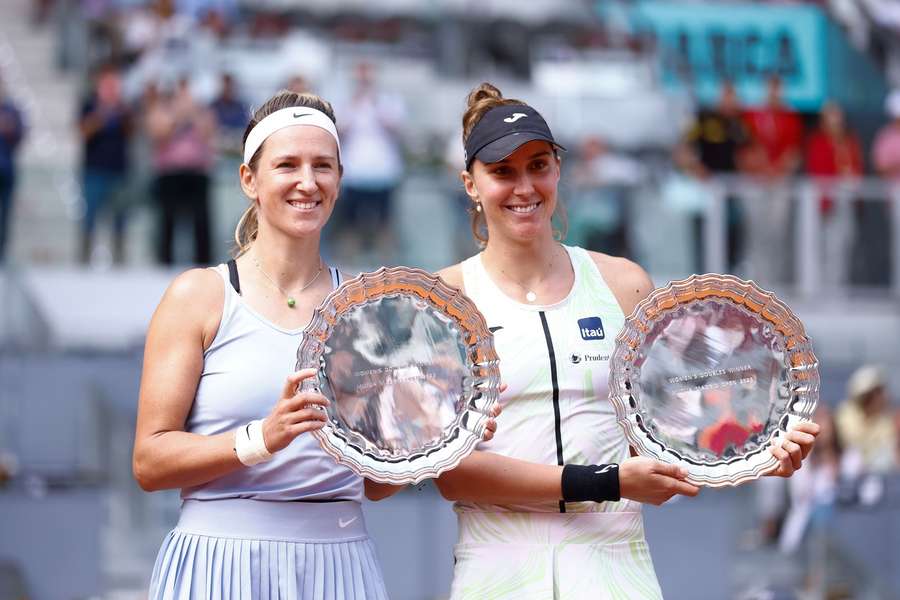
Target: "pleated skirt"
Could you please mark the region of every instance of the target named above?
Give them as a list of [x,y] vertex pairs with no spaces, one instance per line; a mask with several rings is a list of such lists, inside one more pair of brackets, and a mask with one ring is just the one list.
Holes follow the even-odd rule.
[[158,554],[151,581],[149,597],[154,600],[221,599],[248,600],[387,600],[387,595],[373,543],[367,533],[359,502],[314,503],[261,501],[245,499],[207,501],[185,500],[178,524],[165,538]]

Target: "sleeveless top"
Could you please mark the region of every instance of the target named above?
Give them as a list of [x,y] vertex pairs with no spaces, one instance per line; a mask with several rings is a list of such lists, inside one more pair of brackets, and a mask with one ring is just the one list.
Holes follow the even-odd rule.
[[[497,420],[497,433],[492,441],[479,443],[478,449],[538,463],[554,465],[620,463],[629,456],[628,446],[608,397],[609,360],[625,317],[617,301],[588,252],[581,248],[565,246],[574,272],[574,283],[568,295],[560,302],[550,305],[526,305],[513,300],[504,294],[491,279],[483,265],[480,253],[462,262],[464,290],[483,314],[491,331],[500,361],[501,379],[508,387],[501,397],[503,411]],[[456,504],[456,511],[584,512],[639,511],[639,503],[623,499],[619,502],[549,503],[503,506],[461,502]]]
[[[214,268],[224,279],[225,294],[222,318],[214,340],[204,354],[203,369],[192,407],[185,426],[186,431],[207,435],[231,431],[252,420],[265,418],[281,396],[286,377],[295,370],[297,350],[300,344],[303,328],[288,330],[273,324],[247,305],[229,280],[229,271],[225,264]],[[245,467],[201,485],[182,489],[182,499],[208,500],[234,498],[283,501],[363,500],[363,480],[327,455],[309,432],[297,436],[290,445],[275,454],[271,460],[251,467]],[[330,269],[333,286],[339,285],[340,277],[336,269]]]

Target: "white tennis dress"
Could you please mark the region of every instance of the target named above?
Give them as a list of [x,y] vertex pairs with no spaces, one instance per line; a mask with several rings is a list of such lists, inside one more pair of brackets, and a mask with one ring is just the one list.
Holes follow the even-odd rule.
[[[543,306],[527,305],[511,300],[491,281],[478,254],[462,263],[465,291],[485,316],[501,360],[502,380],[509,386],[501,397],[503,408],[494,440],[480,443],[478,449],[543,464],[585,464],[620,463],[628,457],[628,447],[608,398],[608,371],[615,338],[624,322],[623,311],[588,253],[580,248],[566,246],[576,278],[568,296],[557,304]],[[451,598],[456,599],[656,599],[662,596],[644,535],[640,503],[624,499],[618,502],[547,503],[507,506],[457,502],[459,537],[455,550],[455,570]]]

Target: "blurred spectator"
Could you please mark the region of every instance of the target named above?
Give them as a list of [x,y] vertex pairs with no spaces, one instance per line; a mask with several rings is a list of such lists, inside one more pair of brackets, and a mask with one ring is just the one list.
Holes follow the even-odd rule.
[[125,13],[121,21],[125,58],[129,64],[137,61],[144,52],[159,45],[164,35],[165,21],[171,16],[170,7],[162,6],[166,3],[157,3],[136,6]]
[[380,91],[377,86],[374,67],[363,61],[356,66],[354,76],[354,89],[348,102],[336,112],[341,116],[338,122],[341,138],[341,158],[344,169],[343,190],[336,209],[343,245],[352,245],[354,238],[361,238],[368,250],[377,245],[382,262],[390,262],[388,240],[393,239],[390,234],[392,197],[404,174],[404,164],[400,136],[406,116],[406,109],[402,98]]
[[638,162],[628,156],[611,151],[600,137],[590,136],[583,141],[573,173],[573,182],[576,187],[572,211],[570,235],[581,246],[618,256],[629,256],[629,249],[627,235],[628,194],[645,178],[645,170]]
[[900,3],[894,0],[839,0],[844,3],[859,4],[859,8],[868,24],[874,24],[879,34],[876,38],[877,44],[884,48],[873,48],[884,59],[884,70],[888,81],[900,82]]
[[10,451],[3,449],[3,445],[0,443],[0,488],[1,488],[10,482],[17,474],[19,467],[19,461],[16,455]]
[[[820,116],[819,126],[809,137],[806,154],[806,169],[809,175],[819,177],[853,177],[862,175],[863,168],[860,142],[855,133],[848,129],[843,109],[834,102],[828,102],[823,106]],[[832,204],[823,198],[823,212],[829,212]]]
[[214,8],[208,8],[201,14],[197,18],[199,29],[204,31],[216,40],[221,41],[226,39],[230,32],[229,18],[222,10]]
[[77,3],[78,17],[84,23],[87,45],[85,49],[86,68],[90,71],[111,63],[120,64],[125,57],[125,51],[121,29],[118,20],[118,7],[113,0],[82,0]]
[[55,0],[32,0],[31,14],[33,24],[37,26],[42,26],[47,24],[53,11]]
[[896,34],[900,34],[900,5],[894,0],[862,0],[861,4],[864,6],[868,15],[876,24],[889,30]]
[[248,106],[239,96],[237,85],[233,76],[228,73],[223,73],[221,77],[219,94],[210,105],[215,116],[217,124],[217,148],[221,154],[225,154],[232,157],[240,156],[242,141],[242,136],[248,120],[249,110]]
[[700,110],[694,123],[686,136],[686,140],[695,154],[698,162],[696,169],[699,176],[704,177],[710,174],[733,174],[739,171],[744,152],[751,140],[750,132],[742,117],[741,108],[736,90],[732,83],[725,81],[722,86],[720,100],[714,108]]
[[873,147],[873,163],[877,172],[882,176],[891,179],[900,180],[900,88],[890,93],[885,104],[886,111],[892,121],[883,127],[877,134]]
[[751,135],[751,143],[745,155],[745,165],[748,173],[756,176],[756,184],[743,191],[744,207],[747,211],[748,223],[747,276],[775,283],[788,281],[792,265],[790,226],[791,198],[786,179],[795,173],[801,162],[804,133],[801,117],[782,101],[782,81],[775,75],[768,80],[766,102],[762,107],[745,113],[745,120]]
[[24,135],[25,129],[22,114],[10,98],[6,96],[2,80],[0,80],[0,265],[4,262],[7,237],[10,225],[16,171],[15,156]]
[[843,471],[846,476],[854,477],[867,473],[885,473],[895,470],[898,465],[898,436],[895,410],[891,409],[883,373],[878,367],[868,365],[860,368],[852,374],[847,385],[847,399],[842,402],[837,411],[836,418],[837,432],[844,449]]
[[822,108],[818,127],[809,138],[806,151],[806,171],[810,176],[830,179],[825,181],[820,204],[823,220],[823,240],[825,263],[824,275],[830,284],[835,285],[844,281],[847,274],[848,259],[851,252],[850,241],[852,224],[849,195],[853,190],[846,185],[837,185],[835,179],[860,177],[863,172],[861,145],[855,133],[848,129],[843,109],[834,102],[828,102]]
[[32,597],[29,593],[22,567],[17,560],[9,558],[4,558],[0,560],[0,598],[21,599],[26,599]]
[[175,234],[179,224],[188,220],[192,221],[194,249],[193,261],[197,264],[208,264],[211,258],[209,205],[210,169],[214,160],[213,139],[215,132],[215,118],[212,112],[195,100],[190,89],[189,81],[183,78],[178,83],[174,92],[163,95],[154,101],[147,114],[147,130],[153,145],[155,180],[155,193],[161,213],[161,229],[157,256],[162,264],[174,263]]
[[796,472],[788,481],[790,505],[779,538],[779,546],[782,551],[788,553],[796,551],[811,529],[821,530],[829,519],[838,495],[838,485],[840,472],[841,448],[832,411],[826,406],[820,405],[813,416],[813,421],[820,425],[820,431],[816,441],[816,446],[801,470]]
[[124,256],[126,213],[120,197],[127,181],[129,165],[128,150],[132,116],[123,99],[121,78],[117,68],[105,67],[96,74],[93,93],[81,104],[78,127],[83,145],[82,168],[82,180],[85,205],[79,254],[82,264],[90,261],[97,216],[109,210],[113,215],[113,258],[116,263],[122,263]]
[[[742,116],[742,110],[735,87],[731,82],[725,81],[722,86],[719,104],[712,109],[701,109],[685,138],[685,144],[676,150],[676,161],[684,171],[703,181],[712,175],[721,176],[735,175],[745,167],[745,156],[751,141],[750,131]],[[742,209],[739,198],[730,193],[727,197],[726,213],[728,248],[728,266],[733,269],[741,258],[743,243]],[[701,210],[692,215],[694,241],[695,269],[699,272],[703,267],[703,222],[705,216]]]
[[[884,202],[882,197],[874,201],[861,201],[855,207],[856,218],[858,230],[865,233],[855,240],[852,257],[851,282],[856,285],[871,286],[885,286],[890,284],[892,267],[892,253],[891,210],[897,210],[897,202]],[[882,127],[876,135],[872,148],[872,163],[876,172],[885,179],[900,184],[900,88],[888,94],[885,104],[885,110],[891,121]],[[896,185],[891,185],[888,194],[895,196],[898,192]]]
[[450,211],[454,219],[447,227],[452,236],[453,254],[458,257],[469,256],[480,249],[471,232],[470,217],[470,212],[474,210],[473,202],[466,193],[460,178],[462,172],[465,168],[464,152],[460,141],[462,137],[462,130],[458,129],[444,140],[442,156],[445,175],[446,193],[451,202]]
[[748,157],[748,168],[757,174],[770,179],[781,179],[794,173],[800,165],[802,145],[804,134],[801,117],[782,101],[782,83],[780,77],[774,76],[768,80],[766,102],[763,107],[746,112],[744,117],[751,135],[752,149]]
[[162,73],[168,73],[188,71],[192,68],[192,61],[197,59],[192,52],[192,43],[196,41],[202,44],[212,33],[205,29],[200,29],[191,17],[176,12],[173,0],[153,0],[147,3],[135,6],[126,12],[121,20],[123,47],[126,57],[143,79],[156,78]]
[[295,74],[289,78],[284,88],[291,92],[300,93],[306,93],[311,91],[311,87],[308,80],[303,75]]

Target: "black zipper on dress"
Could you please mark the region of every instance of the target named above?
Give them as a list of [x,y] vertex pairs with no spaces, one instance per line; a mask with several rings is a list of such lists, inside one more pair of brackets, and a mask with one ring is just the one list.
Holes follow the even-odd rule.
[[[559,402],[559,389],[557,369],[556,364],[555,353],[549,328],[544,311],[538,311],[541,321],[549,356],[552,387],[552,396],[554,409],[555,431],[555,435],[557,454],[557,461],[560,466],[564,465],[563,456],[563,448],[561,436],[561,420]],[[566,512],[565,501],[559,500],[559,507],[561,514]]]

